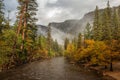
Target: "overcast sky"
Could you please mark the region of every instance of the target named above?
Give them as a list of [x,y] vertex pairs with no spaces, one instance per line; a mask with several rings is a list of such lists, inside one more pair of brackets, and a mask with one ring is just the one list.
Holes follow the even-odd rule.
[[[79,19],[83,17],[85,13],[90,12],[88,11],[92,11],[94,10],[96,5],[100,6],[99,7],[99,8],[103,8],[106,7],[106,4],[108,0],[37,0],[39,6],[38,9],[37,16],[38,20],[37,24],[48,25],[49,22],[61,22],[68,19]],[[17,5],[18,5],[17,0],[5,0],[4,3],[5,1],[6,14],[7,16],[7,10],[11,10],[10,17],[12,20],[11,22],[13,23],[14,22],[16,18],[17,10],[16,11]],[[120,5],[120,0],[110,0],[111,7],[112,6],[116,6]]]

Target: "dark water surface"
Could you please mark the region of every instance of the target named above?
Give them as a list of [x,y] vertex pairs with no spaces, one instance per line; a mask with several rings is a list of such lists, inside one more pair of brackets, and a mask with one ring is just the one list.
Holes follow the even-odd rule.
[[56,57],[58,58],[49,59],[51,60],[46,60],[42,62],[36,61],[38,62],[29,63],[31,64],[24,65],[16,69],[10,70],[9,71],[0,73],[0,80],[101,80],[99,76],[95,73],[91,71],[86,71],[79,67],[75,65],[70,64],[65,61],[64,57]]

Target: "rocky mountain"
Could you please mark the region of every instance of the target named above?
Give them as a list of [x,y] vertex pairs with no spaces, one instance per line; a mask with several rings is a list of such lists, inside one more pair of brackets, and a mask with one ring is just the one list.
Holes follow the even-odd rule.
[[94,12],[89,12],[91,13],[87,13],[82,19],[78,20],[67,20],[63,22],[59,23],[54,23],[56,22],[49,23],[49,25],[48,26],[56,28],[66,33],[68,33],[73,35],[77,35],[79,33],[84,31],[85,27],[88,22],[90,23],[94,22],[93,21]]
[[[52,30],[51,35],[52,33],[52,37],[55,41],[55,39],[61,44],[63,44],[64,40],[66,37],[70,39],[74,38],[74,35],[75,37],[78,33],[82,32],[80,33],[84,32],[85,27],[88,22],[91,23],[93,23],[94,13],[95,12],[90,12],[86,14],[85,14],[83,18],[79,20],[67,20],[63,22],[59,23],[53,22],[49,23],[49,25],[48,26],[50,26]],[[47,29],[49,28],[47,26],[39,25],[38,26],[38,34],[43,34],[41,35],[47,36]]]
[[[49,23],[49,25],[48,26],[50,26],[52,30],[51,35],[52,33],[52,37],[55,41],[55,39],[60,43],[58,44],[63,44],[64,40],[66,37],[70,39],[75,38],[73,37],[77,36],[77,34],[81,32],[82,34],[84,31],[85,27],[88,22],[91,23],[93,23],[94,13],[95,12],[90,12],[86,14],[85,14],[83,18],[79,20],[67,20],[63,22],[59,23],[53,22]],[[38,34],[43,34],[41,35],[47,36],[47,29],[49,28],[47,26],[39,25],[38,26]]]
[[[56,28],[64,32],[69,34],[76,35],[79,33],[83,33],[87,23],[88,23],[88,22],[92,25],[94,17],[94,11],[90,12],[86,14],[85,14],[83,18],[79,20],[67,20],[63,22],[58,23],[54,22],[49,23],[49,25],[48,26]],[[101,9],[99,10],[100,14],[101,16],[102,14],[105,9]],[[118,9],[118,7],[114,7],[110,9],[112,9],[112,11],[114,11],[114,8]]]
[[48,27],[43,25],[37,25],[38,29],[38,34],[40,34],[46,36],[47,35]]

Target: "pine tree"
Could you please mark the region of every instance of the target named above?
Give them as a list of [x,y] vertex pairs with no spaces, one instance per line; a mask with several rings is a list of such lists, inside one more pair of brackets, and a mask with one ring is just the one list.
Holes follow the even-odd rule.
[[118,17],[117,15],[118,19],[118,22],[119,26],[117,31],[118,31],[117,37],[118,35],[118,39],[120,42],[120,7],[119,5],[118,12]]
[[80,49],[82,45],[82,35],[83,34],[79,33],[77,43],[77,49]]
[[8,10],[7,13],[8,11],[8,15],[6,20],[5,21],[5,29],[10,29],[10,12],[12,11]]
[[24,4],[23,0],[18,0],[19,5],[18,8],[19,13],[18,11],[17,21],[18,25],[17,30],[17,36],[21,34],[22,26],[23,26],[23,22],[24,10]]
[[43,49],[42,44],[42,36],[40,35],[38,39],[38,45],[40,49]]
[[93,28],[92,33],[93,31],[93,38],[94,40],[98,40],[98,41],[102,40],[102,28],[100,20],[100,16],[98,6],[96,6],[95,14],[94,19]]
[[[25,60],[27,59],[27,55],[31,55],[29,54],[34,51],[36,38],[37,34],[37,27],[35,23],[37,20],[35,17],[38,5],[37,6],[36,0],[18,0],[19,5],[18,7],[19,13],[17,18],[19,19],[17,19],[18,23],[17,31],[17,35],[18,39],[20,37],[22,38],[22,42],[20,46],[21,51],[22,55],[24,55]],[[17,43],[16,41],[15,43]]]
[[[107,45],[108,45],[112,48],[113,47],[111,42],[113,37],[112,34],[113,30],[112,29],[112,23],[111,18],[112,20],[111,16],[112,18],[112,14],[109,2],[108,0],[106,11],[105,9],[105,17],[104,17],[106,21],[105,20],[106,23],[104,28],[105,30],[104,29],[105,34],[104,32],[105,38],[106,42],[107,40]],[[112,56],[112,52],[111,50],[110,57],[110,71],[113,71],[113,63],[112,65],[113,60]]]
[[51,52],[52,42],[51,32],[51,28],[52,27],[48,26],[47,37],[47,45],[48,55],[51,56]]
[[69,43],[69,39],[67,38],[65,38],[64,45],[64,49],[67,50],[67,47]]
[[52,44],[52,49],[54,52],[56,57],[57,56],[61,54],[61,52],[60,47],[56,39],[53,43],[52,41],[53,46]]
[[92,39],[92,28],[89,23],[87,23],[84,34],[84,38],[88,40]]
[[119,28],[120,24],[119,26],[119,21],[116,9],[114,8],[112,20],[112,35],[114,40],[118,40],[119,36]]
[[112,38],[112,32],[111,19],[111,10],[110,5],[108,0],[107,7],[105,10],[104,19],[105,19],[104,26],[104,34],[103,32],[104,36],[104,40],[111,40]]
[[96,6],[95,14],[94,18],[93,29],[93,39],[95,40],[99,39],[96,37],[98,37],[98,33],[99,21],[99,17],[98,6]]
[[18,0],[19,4],[18,10],[19,8],[19,12],[18,21],[19,19],[18,24],[18,28],[17,32],[18,36],[20,33],[22,36],[23,43],[21,47],[22,50],[23,48],[26,40],[29,36],[32,40],[32,38],[35,39],[34,37],[36,36],[36,31],[37,29],[35,23],[37,19],[35,17],[37,9],[37,5],[38,6],[36,2],[36,0]]
[[3,0],[0,0],[0,33],[2,33],[2,30],[4,26],[3,23],[5,21],[4,14],[4,5]]

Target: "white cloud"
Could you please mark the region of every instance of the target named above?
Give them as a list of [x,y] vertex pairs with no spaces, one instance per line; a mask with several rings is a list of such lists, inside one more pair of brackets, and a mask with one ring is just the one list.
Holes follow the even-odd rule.
[[[63,21],[67,19],[81,19],[79,18],[83,17],[84,14],[90,11],[93,11],[94,10],[96,5],[98,5],[100,9],[101,8],[105,8],[106,6],[106,4],[108,0],[37,0],[39,6],[38,8],[39,12],[38,10],[37,15],[38,20],[37,24],[42,24],[46,25],[50,22],[59,22]],[[16,10],[17,6],[18,5],[16,1],[18,0],[5,0],[6,9],[9,10],[13,11],[11,13],[12,18],[11,16],[12,20],[13,19],[12,21],[15,21],[16,14]],[[110,0],[111,7],[112,6],[116,6],[120,5],[120,0]]]
[[48,0],[48,4],[49,3],[53,4],[57,2],[59,0]]
[[52,18],[56,17],[56,16],[61,14],[62,10],[61,10],[58,8],[54,8],[54,9],[49,11],[46,16],[48,18]]

